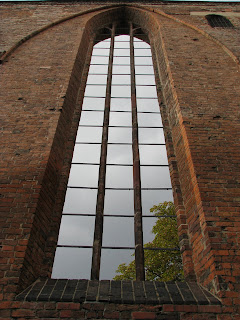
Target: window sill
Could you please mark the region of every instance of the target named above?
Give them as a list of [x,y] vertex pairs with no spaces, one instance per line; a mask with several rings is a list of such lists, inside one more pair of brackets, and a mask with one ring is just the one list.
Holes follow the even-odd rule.
[[38,280],[22,292],[16,296],[16,300],[35,301],[90,302],[98,302],[124,304],[150,304],[199,305],[221,305],[221,302],[210,293],[202,288],[194,282],[181,282],[133,281],[116,281],[104,280],[100,281],[82,280],[48,279],[43,280]]

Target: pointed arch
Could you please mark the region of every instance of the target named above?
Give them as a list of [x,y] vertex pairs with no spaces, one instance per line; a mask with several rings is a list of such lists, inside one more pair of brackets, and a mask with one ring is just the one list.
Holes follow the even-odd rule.
[[[28,261],[24,265],[21,276],[24,280],[25,285],[38,277],[40,269],[41,276],[49,275],[52,264],[55,250],[53,243],[57,244],[57,236],[60,223],[61,211],[64,197],[66,189],[67,179],[70,167],[71,152],[68,152],[69,148],[73,148],[72,135],[76,135],[77,127],[81,111],[81,105],[86,81],[86,77],[95,33],[101,28],[115,21],[121,22],[122,20],[129,21],[140,26],[148,37],[152,48],[154,66],[157,83],[158,94],[162,99],[162,106],[161,111],[165,129],[165,135],[169,159],[170,170],[171,174],[177,212],[179,219],[179,226],[185,226],[179,229],[181,242],[180,243],[183,251],[183,258],[187,277],[194,277],[194,272],[192,266],[192,252],[189,244],[188,231],[182,198],[176,158],[172,140],[172,136],[171,129],[169,125],[169,108],[166,104],[166,96],[172,101],[172,108],[179,108],[167,57],[162,39],[159,25],[155,15],[144,9],[136,8],[129,6],[120,6],[94,12],[88,12],[89,15],[85,25],[78,53],[73,68],[67,91],[62,113],[59,120],[59,124],[54,138],[50,155],[42,185],[42,190],[49,182],[49,171],[53,170],[51,161],[54,157],[54,150],[60,139],[62,142],[62,158],[58,158],[58,177],[56,183],[52,186],[55,199],[49,212],[56,212],[56,216],[53,220],[53,225],[48,226],[49,237],[45,240],[45,250],[41,253],[41,257],[32,254],[31,246],[28,247],[27,252]],[[69,135],[63,132],[60,125],[61,121],[68,124],[69,128]],[[32,265],[36,266],[31,271],[31,277],[27,278],[28,267]],[[58,23],[62,23],[70,19],[80,17],[75,15]],[[27,263],[32,259],[37,259],[38,263]],[[184,136],[184,128],[182,125],[180,134]],[[34,236],[35,245],[37,246],[38,237]],[[39,204],[37,211],[42,211],[41,204]],[[183,146],[187,155],[187,143]],[[69,118],[76,119],[69,124]],[[64,119],[68,112],[68,120]],[[31,231],[31,235],[37,230],[35,229]],[[34,217],[39,221],[38,214]],[[48,262],[46,264],[46,254]]]

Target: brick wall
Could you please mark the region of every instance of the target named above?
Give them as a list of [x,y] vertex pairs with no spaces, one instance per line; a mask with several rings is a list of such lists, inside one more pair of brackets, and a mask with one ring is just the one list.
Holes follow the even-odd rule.
[[[239,13],[239,4],[178,4],[174,3],[158,4],[131,4],[131,7],[109,8],[110,3],[45,3],[1,3],[1,51],[6,53],[2,55],[1,76],[1,101],[3,137],[2,145],[3,155],[1,194],[2,224],[1,232],[2,246],[0,271],[1,279],[2,318],[97,318],[102,318],[166,319],[238,319],[239,309],[239,272],[240,268],[239,245],[239,131],[239,62],[239,35],[240,19],[237,15],[229,18],[234,25],[234,29],[212,29],[203,16],[191,15],[190,12],[226,12]],[[159,93],[163,99],[162,110],[175,203],[177,209],[180,241],[186,279],[196,281],[221,299],[223,307],[211,305],[204,306],[173,304],[169,306],[157,303],[158,312],[153,307],[96,302],[97,310],[86,301],[69,305],[65,302],[30,302],[14,301],[16,295],[40,277],[50,277],[74,140],[81,111],[81,104],[90,56],[92,35],[100,26],[124,15],[139,25],[150,34]],[[150,312],[143,316],[139,312]],[[171,316],[163,313],[170,312]]]

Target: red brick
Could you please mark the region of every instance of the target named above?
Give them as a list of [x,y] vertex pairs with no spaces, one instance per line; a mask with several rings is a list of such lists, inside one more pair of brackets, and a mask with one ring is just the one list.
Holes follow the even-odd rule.
[[12,317],[27,317],[25,318],[33,317],[35,316],[35,312],[34,310],[22,309],[16,309],[18,310],[13,310],[12,313]]
[[89,311],[87,312],[85,317],[87,318],[85,319],[89,319],[96,318],[97,317],[97,313],[93,311]]
[[58,317],[63,318],[71,318],[73,314],[73,311],[71,310],[61,310],[60,312],[60,316]]
[[109,319],[119,319],[119,312],[115,311],[111,312],[104,312],[104,318]]
[[174,305],[163,305],[163,311],[166,312],[173,312],[174,310]]
[[133,312],[132,315],[132,319],[136,320],[139,319],[145,319],[147,320],[156,319],[156,313],[152,312]]
[[78,310],[80,308],[80,304],[78,303],[71,303],[59,302],[57,305],[57,309],[70,310]]
[[219,306],[204,305],[200,305],[198,306],[198,310],[199,312],[203,312],[208,313],[206,312],[213,313],[222,313],[222,307],[218,305]]
[[[185,274],[187,278],[195,279],[204,287],[220,297],[224,305],[224,312],[238,313],[239,307],[240,220],[239,215],[239,121],[238,117],[240,96],[239,85],[239,57],[239,34],[240,22],[237,17],[228,17],[235,24],[233,29],[210,28],[204,16],[194,16],[190,12],[239,12],[239,3],[183,4],[158,2],[139,8],[125,6],[127,17],[147,31],[154,45],[153,50],[157,81],[162,88],[160,95],[163,99],[162,116],[165,128],[165,135],[175,202],[179,219],[178,223]],[[2,81],[1,103],[4,107],[4,119],[2,127],[4,134],[2,147],[3,153],[1,207],[4,211],[2,234],[4,239],[0,269],[2,291],[0,298],[14,300],[16,292],[23,290],[40,277],[47,278],[50,274],[57,240],[62,207],[65,195],[64,191],[67,181],[70,159],[77,127],[81,106],[74,103],[81,100],[83,91],[82,76],[87,73],[82,67],[86,58],[87,45],[98,24],[102,26],[118,17],[117,9],[109,10],[104,13],[88,13],[49,27],[38,33],[37,29],[76,13],[106,4],[77,2],[71,3],[18,4],[14,3],[1,3],[1,22],[2,50],[8,50],[18,43],[16,50],[11,53],[1,67]],[[219,306],[199,306],[199,314],[193,315],[193,319],[203,319],[204,315],[210,319],[213,313],[219,312]],[[191,312],[193,306],[171,306],[163,306],[165,312]],[[64,303],[57,306],[63,313],[81,309],[79,304]],[[33,312],[28,304],[22,304],[16,312],[19,319],[32,316],[21,314],[24,310]],[[33,310],[41,310],[41,302],[31,303]],[[139,306],[134,305],[122,310],[138,310]],[[89,311],[95,310],[93,304],[89,304]],[[83,39],[86,46],[78,48]],[[110,308],[106,312],[119,312]],[[50,310],[55,310],[52,303]]]
[[0,309],[7,309],[11,307],[12,305],[12,301],[2,301],[0,304]]

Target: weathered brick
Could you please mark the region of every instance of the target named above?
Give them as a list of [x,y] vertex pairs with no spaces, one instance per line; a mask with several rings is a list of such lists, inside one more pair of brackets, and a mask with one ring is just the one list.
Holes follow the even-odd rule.
[[[0,272],[1,281],[2,318],[30,319],[43,317],[84,318],[86,312],[88,317],[102,317],[101,312],[105,309],[107,315],[136,311],[145,299],[154,304],[163,304],[163,311],[159,310],[157,315],[158,319],[211,319],[226,320],[239,318],[240,263],[239,174],[239,121],[238,117],[240,96],[239,83],[239,72],[240,42],[238,30],[240,26],[238,3],[190,3],[136,2],[142,9],[124,4],[124,16],[120,8],[91,12],[77,16],[79,12],[111,4],[110,2],[87,2],[1,3],[1,40],[0,49],[3,59],[1,67],[1,109],[3,113],[3,128],[1,178],[1,235],[2,244]],[[8,304],[20,292],[38,279],[47,279],[51,273],[69,170],[70,160],[78,125],[87,70],[84,65],[91,53],[87,51],[90,38],[98,28],[120,17],[125,17],[148,32],[152,48],[157,86],[161,99],[161,110],[179,228],[180,243],[186,280],[197,282],[221,299],[224,308],[216,304],[220,302],[201,289],[188,291],[185,285],[164,284],[149,284],[142,287],[138,283],[126,282],[106,283],[99,287],[92,282],[74,286],[65,281],[54,284],[49,281],[43,289],[36,284],[17,296],[17,302]],[[234,28],[210,28],[205,17],[197,12],[223,13],[233,23]],[[89,309],[71,301],[84,303],[88,286],[87,299],[94,302],[100,300],[99,311],[91,303]],[[59,308],[58,301],[69,301],[68,308]],[[116,308],[110,312],[108,301]],[[141,312],[147,312],[147,307],[141,306]],[[55,21],[67,18],[60,23]],[[129,305],[116,305],[124,302]]]
[[132,319],[147,319],[145,320],[150,319],[156,319],[156,314],[153,312],[133,312],[132,315]]

